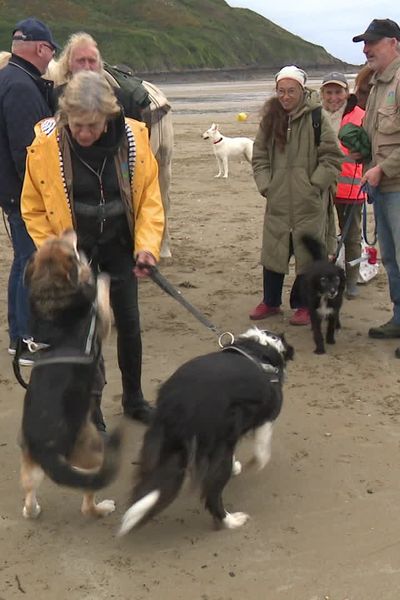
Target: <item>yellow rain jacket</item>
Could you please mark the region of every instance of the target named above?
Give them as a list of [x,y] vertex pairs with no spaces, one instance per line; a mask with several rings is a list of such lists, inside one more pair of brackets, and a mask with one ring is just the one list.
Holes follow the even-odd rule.
[[[26,171],[21,198],[21,212],[29,234],[38,248],[51,235],[58,235],[68,228],[74,227],[73,202],[69,191],[72,187],[72,169],[68,152],[63,159],[59,142],[59,132],[56,127],[54,119],[47,119],[38,123],[35,128],[36,137],[27,151]],[[144,250],[151,252],[158,261],[164,226],[164,214],[158,180],[158,167],[149,145],[148,132],[144,124],[126,117],[125,121],[127,134],[133,136],[135,151],[133,174],[130,183],[126,165],[120,165],[119,174],[120,186],[124,187],[123,178],[127,179],[132,205],[125,207],[129,226],[134,236],[135,244],[134,253]],[[118,152],[118,160],[122,162]]]

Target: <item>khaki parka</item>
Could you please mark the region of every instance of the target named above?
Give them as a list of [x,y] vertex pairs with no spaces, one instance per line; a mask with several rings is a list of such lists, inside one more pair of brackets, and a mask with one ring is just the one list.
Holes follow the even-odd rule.
[[269,139],[265,144],[263,133],[260,127],[255,140],[252,163],[254,177],[259,191],[266,199],[261,260],[262,266],[278,273],[288,273],[288,264],[290,256],[290,235],[292,235],[297,274],[301,274],[312,259],[299,238],[305,233],[311,234],[325,244],[326,238],[328,192],[331,185],[335,183],[341,167],[343,155],[338,146],[337,138],[323,110],[321,116],[321,134],[320,145],[316,145],[311,113],[313,109],[320,105],[316,92],[306,90],[304,100],[289,118],[287,134],[287,143],[283,151],[278,149],[273,139]]
[[370,82],[372,86],[367,103],[363,126],[371,142],[372,152],[372,161],[364,167],[364,171],[378,164],[384,170],[379,186],[380,192],[400,192],[400,56],[389,64],[381,74],[374,73]]
[[[74,227],[71,195],[67,190],[71,188],[72,168],[66,159],[62,164],[57,130],[54,126],[54,119],[49,119],[38,123],[35,128],[36,136],[32,144],[27,150],[26,171],[21,199],[21,212],[29,234],[38,248],[49,236],[62,234],[63,230]],[[126,206],[128,223],[134,236],[135,246],[131,251],[136,254],[141,250],[150,251],[158,261],[164,226],[164,212],[159,188],[157,163],[151,151],[148,138],[148,130],[143,123],[126,118],[127,131],[131,133],[135,141],[135,154],[133,176],[129,184],[128,164],[117,164],[117,170],[121,191],[127,190],[127,194],[122,193],[123,198],[127,196],[130,204]]]

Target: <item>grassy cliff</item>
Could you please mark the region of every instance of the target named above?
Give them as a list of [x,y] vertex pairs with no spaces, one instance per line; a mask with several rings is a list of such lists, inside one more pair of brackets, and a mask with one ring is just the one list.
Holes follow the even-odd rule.
[[45,21],[51,28],[58,43],[62,45],[70,33],[83,30],[92,34],[98,42],[103,55],[108,61],[129,64],[139,71],[174,71],[204,69],[228,69],[254,67],[276,68],[292,62],[305,67],[341,64],[321,47],[310,43],[286,31],[265,18],[247,9],[232,8],[223,0],[47,0],[3,0],[0,4],[0,35],[1,49],[9,49],[11,32],[18,20],[33,15]]

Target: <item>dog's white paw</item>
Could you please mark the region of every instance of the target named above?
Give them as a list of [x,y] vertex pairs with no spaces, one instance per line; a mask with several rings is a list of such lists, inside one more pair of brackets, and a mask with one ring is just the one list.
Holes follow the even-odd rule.
[[233,460],[232,469],[232,475],[234,476],[238,476],[242,471],[242,466],[241,462],[237,460]]
[[103,517],[107,516],[113,512],[115,511],[116,505],[114,500],[105,499],[97,504],[96,505],[96,514],[101,517]]
[[221,174],[220,173],[214,176],[216,178],[220,178]]
[[235,529],[240,527],[246,523],[249,519],[249,515],[245,513],[241,512],[237,512],[235,513],[226,513],[226,517],[223,520],[223,526],[228,529]]
[[228,178],[228,176],[229,175],[225,174],[224,173],[223,178]]
[[27,519],[35,519],[39,516],[41,512],[41,508],[37,501],[34,505],[29,508],[25,505],[22,512],[24,518]]

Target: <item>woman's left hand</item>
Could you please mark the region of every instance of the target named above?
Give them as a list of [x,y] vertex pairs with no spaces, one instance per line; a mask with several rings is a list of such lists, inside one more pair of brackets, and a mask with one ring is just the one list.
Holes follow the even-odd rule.
[[143,278],[149,275],[149,269],[146,269],[146,265],[152,266],[156,266],[156,260],[154,256],[148,251],[139,251],[136,256],[136,265],[133,270],[134,273],[137,278]]

